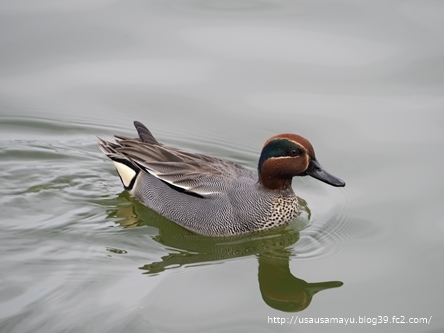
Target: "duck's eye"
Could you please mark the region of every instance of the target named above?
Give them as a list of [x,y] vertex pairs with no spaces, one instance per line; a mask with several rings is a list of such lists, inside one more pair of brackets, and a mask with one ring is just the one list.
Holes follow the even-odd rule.
[[297,149],[293,149],[290,151],[290,155],[292,156],[296,156],[300,154],[299,150]]

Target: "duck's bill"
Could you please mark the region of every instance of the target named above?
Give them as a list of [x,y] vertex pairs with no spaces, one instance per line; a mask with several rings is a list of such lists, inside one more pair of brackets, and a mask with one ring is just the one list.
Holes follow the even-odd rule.
[[312,176],[312,177],[317,179],[330,185],[337,187],[343,187],[345,186],[345,182],[338,178],[330,174],[324,170],[317,160],[312,160],[310,163],[308,170],[307,168],[306,174]]

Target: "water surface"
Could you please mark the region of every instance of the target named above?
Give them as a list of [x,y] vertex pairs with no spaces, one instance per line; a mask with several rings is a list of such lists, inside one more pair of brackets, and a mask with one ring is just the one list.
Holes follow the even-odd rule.
[[[2,182],[0,189],[0,329],[6,332],[67,332],[278,331],[392,331],[401,325],[404,332],[438,332],[444,328],[442,292],[444,240],[444,179],[440,172],[444,166],[444,84],[443,5],[436,1],[347,2],[233,1],[68,1],[63,3],[47,0],[36,4],[25,1],[6,2],[0,8],[0,175]],[[293,180],[294,191],[307,202],[300,218],[288,226],[271,232],[232,239],[215,239],[192,234],[151,211],[125,193],[111,162],[97,149],[97,136],[109,139],[115,134],[134,136],[133,119],[144,122],[160,142],[234,161],[255,170],[263,142],[273,135],[285,132],[299,133],[311,141],[321,164],[330,172],[346,181],[346,188],[335,188],[306,177]],[[272,324],[269,318],[296,318],[367,318],[368,324]],[[430,324],[373,324],[377,318],[431,318]]]

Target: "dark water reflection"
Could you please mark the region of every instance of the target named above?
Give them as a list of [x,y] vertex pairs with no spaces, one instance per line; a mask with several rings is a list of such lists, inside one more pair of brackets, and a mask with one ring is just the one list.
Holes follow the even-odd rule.
[[[271,231],[244,236],[217,238],[198,235],[190,232],[150,210],[131,197],[127,192],[123,192],[118,199],[129,204],[108,213],[110,217],[116,217],[120,218],[119,224],[124,227],[152,226],[158,229],[160,233],[152,238],[168,248],[169,253],[161,258],[161,261],[144,264],[139,269],[145,272],[142,274],[156,275],[168,269],[174,269],[184,267],[190,268],[209,263],[223,262],[235,258],[255,255],[258,259],[258,276],[259,288],[264,302],[274,309],[290,312],[297,312],[306,309],[310,304],[315,294],[326,289],[337,288],[344,284],[340,281],[308,282],[296,277],[291,273],[289,265],[290,259],[298,256],[298,249],[296,244],[300,238],[300,230],[307,226],[311,213],[305,201],[301,198],[301,205],[308,220],[299,218],[288,226]],[[124,254],[125,250],[114,249],[108,250],[115,253]]]

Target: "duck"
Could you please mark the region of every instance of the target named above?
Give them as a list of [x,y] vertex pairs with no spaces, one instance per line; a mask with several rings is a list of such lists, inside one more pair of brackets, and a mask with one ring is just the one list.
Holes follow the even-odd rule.
[[300,135],[288,133],[276,135],[268,139],[263,146],[258,162],[257,173],[237,163],[169,146],[158,142],[145,125],[135,120],[134,125],[138,133],[138,138],[115,135],[115,142],[109,141],[99,138],[99,148],[113,162],[125,190],[147,207],[193,233],[214,237],[234,236],[274,229],[286,225],[297,217],[301,211],[298,199],[292,187],[292,178],[298,176],[310,176],[320,181],[335,187],[345,187],[345,182],[324,170],[316,158],[313,147],[309,141]]

